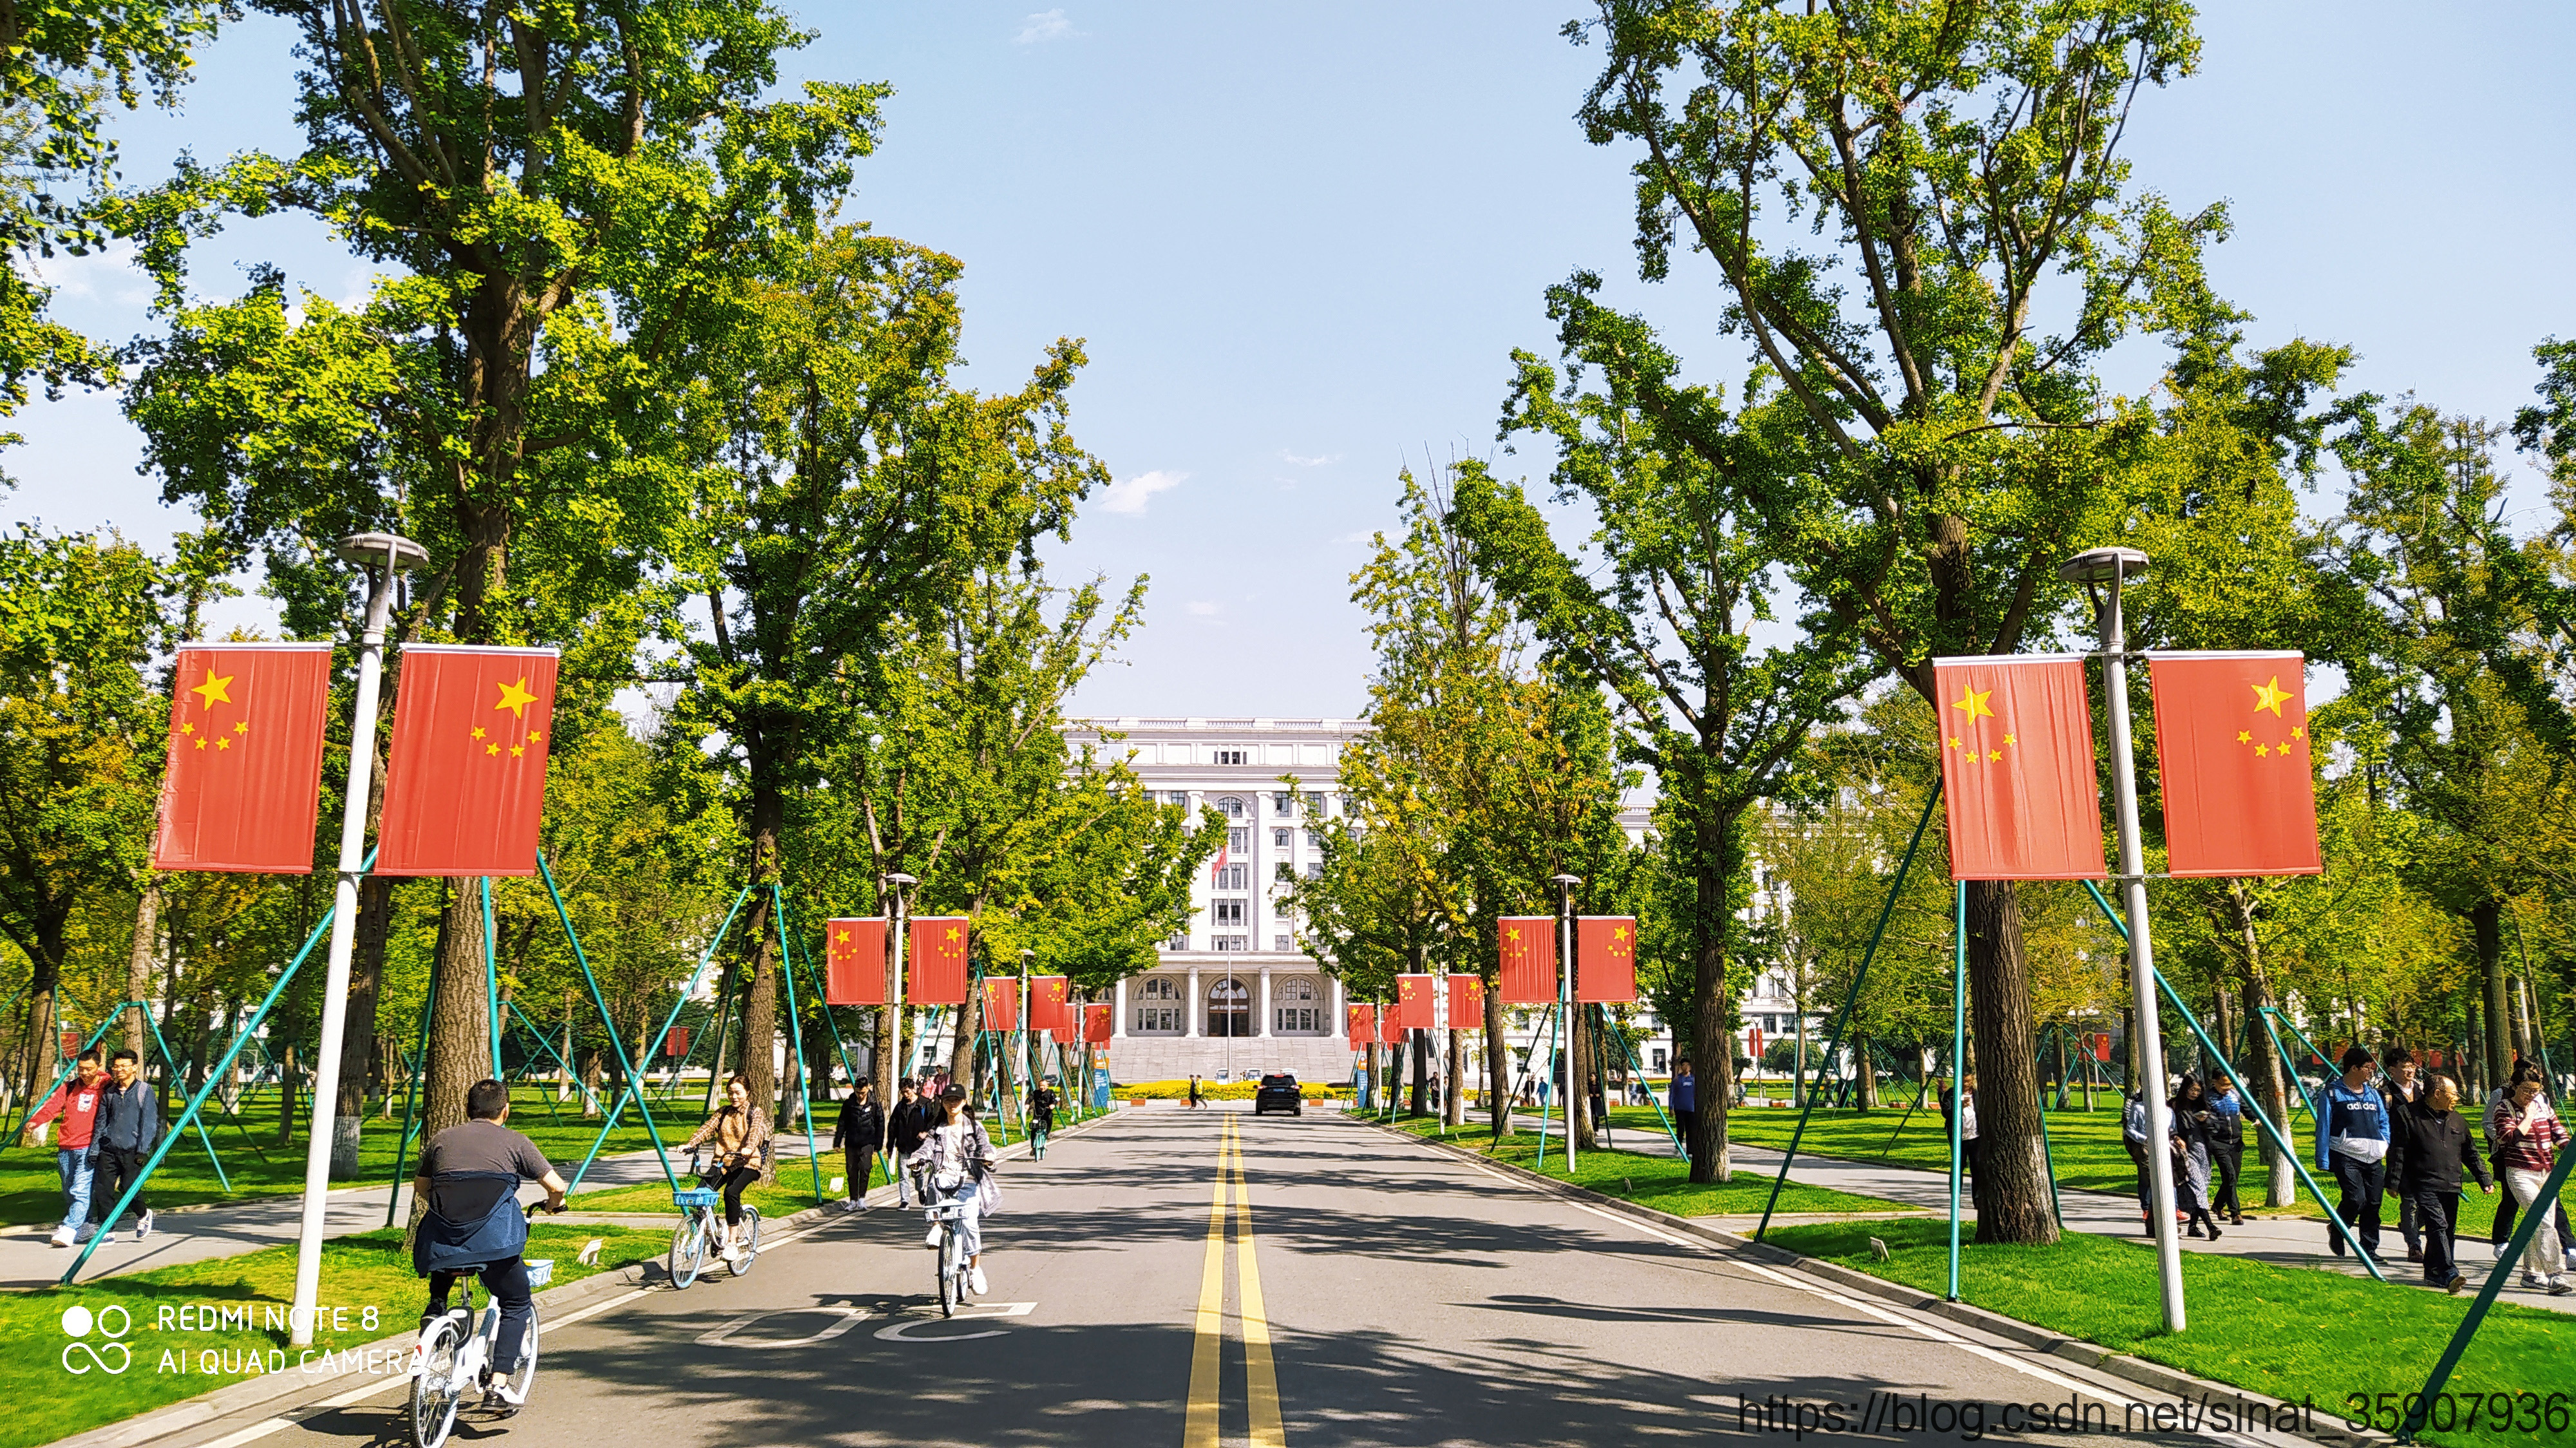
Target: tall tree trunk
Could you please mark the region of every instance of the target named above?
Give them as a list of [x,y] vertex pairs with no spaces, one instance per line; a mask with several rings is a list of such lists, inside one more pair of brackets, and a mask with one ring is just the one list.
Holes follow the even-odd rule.
[[[2241,990],[2247,1026],[2251,1071],[2247,1082],[2262,1110],[2296,1150],[2289,1110],[2289,1084],[2279,1053],[2269,1049],[2269,1039],[2260,1032],[2261,1010],[2271,1004],[2267,978],[2258,961],[2249,968]],[[2257,1131],[2257,1143],[2267,1177],[2266,1202],[2273,1207],[2289,1207],[2297,1201],[2298,1182],[2290,1160],[2268,1134]]]
[[[1856,1036],[1851,1043],[1851,1049],[1856,1068],[1858,1107],[1863,1112],[1874,1110],[1880,1104],[1874,1061],[1867,1036]],[[2061,1079],[2063,1069],[2061,1063],[2060,1070]]]
[[[755,758],[751,819],[753,900],[748,926],[751,972],[744,1004],[743,1073],[751,1102],[767,1107],[770,1123],[778,1123],[779,1082],[774,1049],[778,1034],[778,946],[773,887],[780,874],[785,795],[775,780],[778,770]],[[775,1180],[774,1157],[763,1175],[764,1183]]]
[[1509,1129],[1513,1084],[1510,1072],[1509,1046],[1504,1033],[1505,1021],[1503,1007],[1499,999],[1499,973],[1485,977],[1482,1001],[1486,1065],[1485,1105],[1491,1132],[1498,1141]]
[[[38,947],[31,960],[32,977],[29,989],[29,1044],[25,1059],[23,1079],[30,1117],[54,1078],[58,1056],[59,1005],[57,995],[65,945],[63,922],[56,917],[37,921]],[[20,1145],[36,1146],[42,1129],[30,1123],[21,1127]]]
[[1455,1129],[1464,1123],[1465,1044],[1463,1031],[1454,1027],[1447,1032],[1445,1067],[1446,1085],[1442,1106],[1442,1118],[1444,1126]]
[[1694,859],[1691,936],[1694,964],[1691,1056],[1697,1077],[1695,1127],[1686,1143],[1691,1182],[1722,1183],[1732,1179],[1727,1117],[1734,1062],[1733,1012],[1737,1004],[1726,983],[1732,913],[1727,907],[1727,891],[1740,857],[1735,820],[1721,817],[1706,796],[1715,780],[1685,780],[1683,787],[1692,792],[1698,844]]
[[898,1098],[894,1035],[898,1007],[888,1005],[874,1008],[871,1012],[871,1075],[876,1084],[876,1098],[890,1111]]
[[[490,1075],[490,1003],[486,995],[482,919],[478,892],[468,884],[450,881],[440,924],[434,1002],[420,1117],[423,1143],[466,1119],[465,1097],[468,1087]],[[415,1222],[427,1203],[415,1201],[412,1214]]]
[[[376,1040],[385,950],[393,916],[393,878],[370,875],[360,881],[354,944],[343,1039],[358,1051],[366,1051]],[[361,1174],[360,1152],[368,1075],[362,1055],[354,1072],[345,1054],[336,1091],[330,1173],[334,1178],[351,1179]]]
[[[157,872],[145,871],[139,888],[124,997],[131,1002],[144,1002],[150,999],[153,958],[156,947],[162,892]],[[152,1058],[147,1046],[149,1006],[139,1004],[120,1012],[123,1019],[123,1045],[148,1067]]]
[[1590,1007],[1578,1004],[1572,1008],[1569,1061],[1570,1096],[1568,1115],[1578,1149],[1598,1150],[1598,1126],[1590,1107],[1590,1083],[1599,1069],[1597,1032]]
[[2023,953],[2017,894],[2011,882],[1969,882],[1967,893],[1972,1015],[1976,1040],[1982,1044],[1975,1099],[1981,1151],[1975,1179],[1979,1242],[2047,1244],[2057,1240],[2042,1133],[2035,1061],[2030,1044],[2034,1034],[2031,981]]
[[292,1146],[298,1067],[298,1045],[290,1040],[277,1060],[277,1068],[280,1096],[276,1141],[280,1146]]
[[711,1115],[721,1106],[728,1062],[736,1059],[730,1052],[733,993],[740,970],[729,962],[720,977],[719,994],[712,1026],[714,1033],[711,1057],[711,1074],[705,1099],[704,1114]]
[[1416,1028],[1407,1032],[1407,1052],[1411,1059],[1412,1066],[1408,1109],[1410,1114],[1418,1117],[1429,1112],[1429,1096],[1428,1083],[1430,1051],[1427,1033]]
[[2482,1011],[2485,1027],[2485,1077],[2490,1090],[2503,1090],[2513,1063],[2509,1013],[2501,939],[2501,910],[2498,902],[2490,898],[2475,905],[2469,913],[2479,960],[2482,989]]

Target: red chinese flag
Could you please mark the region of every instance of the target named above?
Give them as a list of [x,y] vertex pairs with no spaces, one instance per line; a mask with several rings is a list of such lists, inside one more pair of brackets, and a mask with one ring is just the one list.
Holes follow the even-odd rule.
[[331,661],[330,644],[190,644],[178,649],[167,758],[151,867],[163,871],[242,871],[301,874],[312,872]]
[[1558,1000],[1556,922],[1552,917],[1502,917],[1498,923],[1500,953],[1499,1000],[1506,1005],[1548,1004]]
[[1359,1049],[1376,1037],[1375,1007],[1365,1004],[1346,1004],[1346,1036],[1353,1049]]
[[1482,1029],[1484,982],[1477,976],[1454,973],[1447,977],[1449,1028],[1455,1030]]
[[664,1038],[663,1053],[666,1057],[678,1058],[686,1056],[692,1035],[692,1028],[674,1026]]
[[2083,661],[2078,655],[1935,659],[1946,816],[1953,880],[2099,879],[2105,876],[2098,784]]
[[826,922],[825,1004],[835,1006],[880,1006],[888,1003],[889,965],[886,950],[886,921],[881,917],[836,918]]
[[1072,1031],[1072,1019],[1068,1009],[1069,979],[1063,976],[1035,976],[1030,979],[1030,1030],[1052,1032],[1062,1038]]
[[906,1004],[960,1006],[966,1004],[969,980],[968,957],[969,920],[965,917],[916,917],[909,922],[905,991]]
[[2107,1033],[2095,1033],[2090,1037],[2092,1053],[2098,1063],[2108,1063],[2111,1039]]
[[1434,1024],[1434,976],[1427,974],[1400,974],[1396,977],[1397,997],[1390,1012],[1397,1030],[1431,1029]]
[[2321,857],[2314,802],[2312,750],[2305,725],[2303,657],[2295,652],[2149,654],[2149,667],[2162,783],[2169,873],[2177,877],[2321,874]]
[[1637,1000],[1635,977],[1636,920],[1632,917],[1583,916],[1577,919],[1577,967],[1573,998],[1579,1003],[1632,1004]]
[[1396,1045],[1406,1041],[1407,1029],[1398,1017],[1397,1010],[1393,1005],[1380,1006],[1378,1014],[1379,1039],[1382,1044]]
[[1087,1004],[1082,1007],[1082,1039],[1087,1044],[1107,1044],[1112,1040],[1113,1006],[1107,1003]]
[[1749,1035],[1749,1055],[1758,1061],[1763,1052],[1764,1036],[1763,1027],[1756,1025],[1751,1028]]
[[404,649],[375,874],[395,876],[534,876],[556,684],[557,652],[547,649],[414,645]]
[[983,1015],[981,1030],[1010,1032],[1018,1029],[1017,1001],[1020,981],[1015,977],[987,978],[983,983]]

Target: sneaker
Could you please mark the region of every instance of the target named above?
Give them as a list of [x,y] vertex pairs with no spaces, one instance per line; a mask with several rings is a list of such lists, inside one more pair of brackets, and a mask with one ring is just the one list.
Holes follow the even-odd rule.
[[155,1221],[153,1212],[147,1208],[142,1213],[133,1231],[133,1240],[140,1242],[146,1240],[152,1233]]
[[500,1388],[494,1387],[486,1392],[480,1403],[481,1408],[499,1418],[513,1417],[519,1410],[519,1406],[511,1401]]
[[2550,1277],[2548,1281],[2546,1291],[2549,1296],[2564,1296],[2576,1292],[2576,1284],[2571,1284],[2561,1277]]
[[933,1248],[937,1248],[941,1243],[942,1232],[940,1227],[934,1224],[925,1236],[925,1246]]
[[74,1246],[72,1231],[68,1226],[57,1229],[49,1238],[50,1244],[55,1247],[62,1248]]
[[[971,1267],[968,1274],[968,1287],[970,1292],[979,1297],[985,1295],[988,1290],[985,1276],[980,1267]],[[2575,1289],[2561,1283],[2552,1287],[2553,1293],[2564,1293]]]
[[2521,1273],[2520,1283],[2524,1288],[2536,1289],[2544,1286],[2544,1279],[2535,1272],[2526,1270]]
[[2207,1230],[2208,1239],[2212,1241],[2220,1240],[2222,1234],[2217,1222],[2213,1219],[2208,1223]]
[[2408,1247],[2406,1254],[2406,1260],[2411,1263],[2420,1263],[2425,1259],[2421,1247]]

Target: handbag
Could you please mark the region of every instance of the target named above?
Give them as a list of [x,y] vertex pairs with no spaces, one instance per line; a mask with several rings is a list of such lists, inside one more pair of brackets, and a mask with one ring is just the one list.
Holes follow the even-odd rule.
[[989,1217],[1001,1211],[1003,1196],[997,1180],[988,1174],[977,1187],[979,1215]]

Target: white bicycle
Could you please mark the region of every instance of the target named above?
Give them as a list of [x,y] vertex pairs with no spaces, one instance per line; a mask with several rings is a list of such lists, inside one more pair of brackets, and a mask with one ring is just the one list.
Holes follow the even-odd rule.
[[963,1238],[956,1226],[968,1209],[968,1200],[979,1188],[970,1178],[961,1186],[925,1209],[925,1216],[940,1232],[935,1258],[940,1305],[944,1317],[951,1317],[967,1296],[969,1269]]
[[[513,1416],[527,1400],[537,1369],[540,1326],[532,1314],[523,1343],[518,1370],[496,1379],[490,1372],[500,1329],[500,1308],[487,1295],[478,1320],[473,1307],[474,1277],[460,1278],[464,1304],[439,1316],[422,1330],[413,1359],[407,1428],[414,1448],[442,1448],[468,1396],[497,1392],[503,1403],[501,1417]],[[532,1292],[550,1284],[553,1259],[529,1259],[524,1262]],[[529,1202],[524,1209],[531,1217],[541,1204]]]

